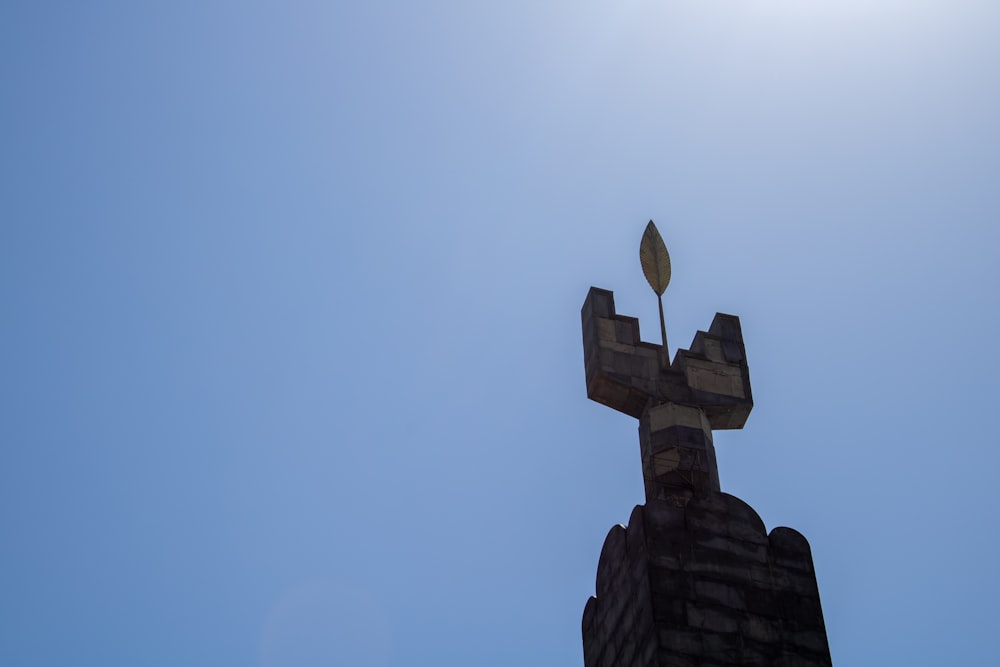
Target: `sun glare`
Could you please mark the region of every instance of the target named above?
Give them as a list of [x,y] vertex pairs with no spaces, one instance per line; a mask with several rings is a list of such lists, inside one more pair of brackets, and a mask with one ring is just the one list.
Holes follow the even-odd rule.
[[861,20],[881,18],[895,14],[923,13],[934,4],[929,0],[748,0],[741,3],[741,10],[745,12],[772,17],[780,20],[810,22],[828,20]]

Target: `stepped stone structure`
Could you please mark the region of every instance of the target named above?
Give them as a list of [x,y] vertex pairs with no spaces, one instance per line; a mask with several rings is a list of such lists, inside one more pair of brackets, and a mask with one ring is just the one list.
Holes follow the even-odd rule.
[[581,311],[588,397],[639,419],[639,435],[646,503],[635,508],[627,526],[616,526],[608,533],[598,562],[596,593],[586,604],[582,621],[585,667],[716,667],[743,665],[790,667],[832,665],[809,544],[802,535],[789,528],[776,528],[769,533],[752,507],[720,490],[712,430],[742,428],[753,406],[747,361],[739,318],[717,313],[708,332],[698,332],[689,350],[680,349],[668,366],[664,346],[639,341],[638,319],[616,314],[612,292],[592,287]]

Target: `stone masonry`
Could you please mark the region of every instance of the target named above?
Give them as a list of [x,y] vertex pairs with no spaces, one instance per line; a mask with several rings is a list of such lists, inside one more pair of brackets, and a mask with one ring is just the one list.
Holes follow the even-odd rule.
[[581,311],[588,397],[639,419],[640,450],[647,503],[634,509],[627,528],[617,525],[608,533],[599,560],[595,596],[588,600],[583,617],[584,667],[720,667],[732,665],[832,665],[810,549],[804,537],[790,528],[776,528],[768,534],[759,516],[744,502],[720,491],[712,429],[742,428],[753,406],[749,375],[739,318],[718,313],[708,332],[698,332],[689,350],[679,350],[668,366],[662,346],[640,341],[637,319],[616,314],[612,292],[592,287]]

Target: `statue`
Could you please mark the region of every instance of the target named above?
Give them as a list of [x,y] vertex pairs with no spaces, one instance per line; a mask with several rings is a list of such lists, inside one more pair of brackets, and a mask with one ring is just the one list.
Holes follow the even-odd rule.
[[616,525],[607,534],[598,562],[595,593],[585,605],[582,622],[585,667],[662,667],[682,665],[756,665],[829,667],[831,661],[810,547],[805,538],[795,530],[778,526],[768,533],[761,518],[747,503],[720,490],[712,430],[743,428],[753,405],[748,368],[739,318],[717,313],[708,331],[698,331],[689,349],[679,349],[670,361],[661,299],[670,279],[670,259],[660,234],[650,220],[639,249],[643,270],[659,301],[662,345],[641,342],[637,318],[616,314],[612,291],[591,287],[582,310],[587,397],[638,419],[646,504],[635,507],[626,526]]

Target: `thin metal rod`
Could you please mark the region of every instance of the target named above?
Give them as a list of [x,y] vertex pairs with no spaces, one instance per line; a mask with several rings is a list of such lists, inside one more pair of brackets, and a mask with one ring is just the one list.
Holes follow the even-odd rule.
[[670,357],[667,342],[667,338],[663,308],[662,299],[662,293],[658,297],[660,323],[662,340],[662,349],[663,367],[668,368],[670,364]]

